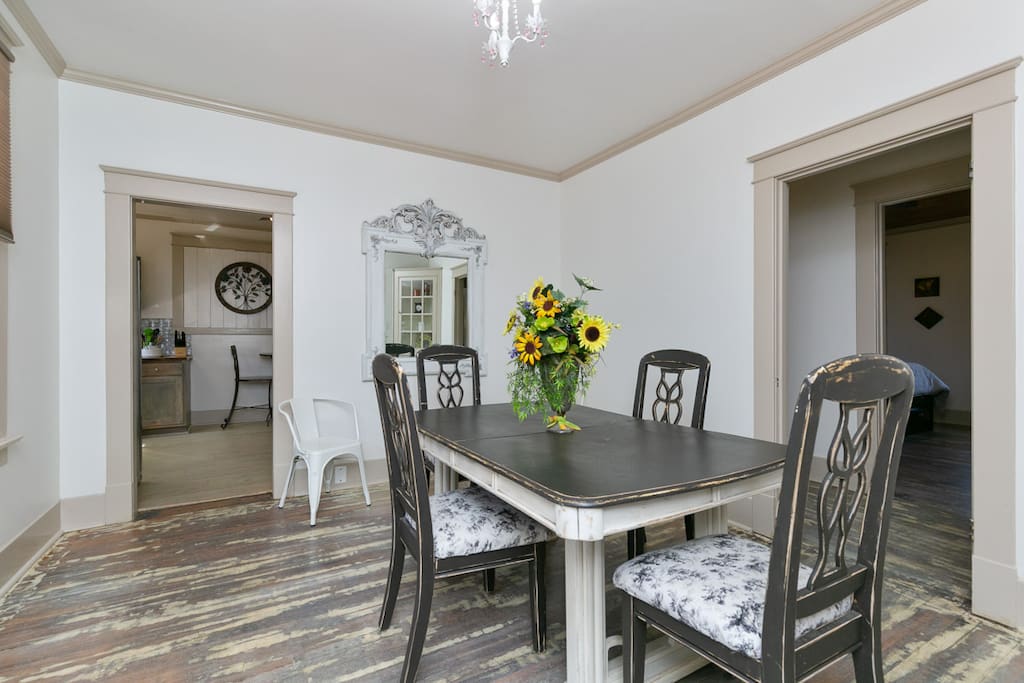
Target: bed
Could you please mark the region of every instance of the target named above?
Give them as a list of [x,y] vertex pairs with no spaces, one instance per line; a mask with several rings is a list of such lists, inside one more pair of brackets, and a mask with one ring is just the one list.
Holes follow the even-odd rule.
[[907,433],[915,433],[933,430],[936,399],[945,399],[950,390],[949,386],[930,369],[919,363],[906,361],[914,374],[915,388],[910,417],[908,422]]

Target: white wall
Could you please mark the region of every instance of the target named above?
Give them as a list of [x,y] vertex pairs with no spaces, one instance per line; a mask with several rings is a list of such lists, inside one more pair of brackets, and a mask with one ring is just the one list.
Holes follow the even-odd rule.
[[[260,358],[259,353],[272,352],[272,336],[268,334],[262,335],[235,335],[193,334],[191,338],[192,357],[191,366],[191,407],[194,423],[216,424],[223,420],[230,408],[234,387],[234,372],[229,347],[234,344],[238,352],[240,375],[267,376],[272,374],[272,360]],[[248,385],[242,382],[239,389],[238,405],[258,405],[267,403],[267,386],[263,384]],[[212,415],[196,415],[205,411],[213,411]],[[258,415],[249,415],[254,419],[259,419]]]
[[486,274],[485,302],[489,367],[482,388],[485,402],[505,401],[505,340],[501,335],[507,312],[516,296],[539,273],[556,273],[561,259],[554,236],[559,232],[559,186],[553,183],[71,83],[60,82],[61,238],[61,326],[76,333],[60,341],[62,436],[76,446],[61,453],[61,496],[72,497],[104,493],[106,460],[103,361],[75,362],[81,350],[104,348],[104,205],[102,164],[297,192],[294,223],[294,354],[296,394],[335,395],[356,401],[368,458],[383,457],[372,384],[360,381],[360,358],[365,346],[365,269],[360,247],[361,225],[403,203],[419,203],[429,197],[487,236],[491,255]]
[[[705,427],[744,434],[753,433],[753,356],[755,347],[774,340],[753,338],[753,195],[750,157],[1018,57],[1024,52],[1024,4],[1016,0],[929,0],[875,28],[683,124],[565,182],[563,190],[562,219],[563,280],[571,270],[585,270],[607,289],[596,299],[605,315],[624,324],[611,340],[605,364],[594,381],[588,403],[621,411],[627,409],[634,366],[642,352],[665,345],[701,350],[713,360]],[[1019,575],[1024,563],[1024,309],[1024,269],[1017,268],[1017,330],[1017,450],[1012,455],[1017,500],[1013,526],[991,532],[1005,539],[1006,555],[1016,558],[1015,566],[1000,558],[974,557],[993,568],[987,575]],[[1024,263],[1024,107],[1015,105],[1016,219],[1018,263]],[[1024,92],[1024,70],[1017,68],[1018,93]]]
[[624,325],[614,335],[587,402],[596,406],[628,410],[634,365],[642,352],[663,346],[691,348],[708,354],[713,363],[706,427],[743,433],[752,433],[752,358],[754,345],[769,341],[752,339],[753,195],[750,156],[861,115],[1020,55],[1024,50],[1020,3],[1013,0],[930,0],[876,28],[564,183],[562,214],[563,281],[573,269],[593,276],[606,290],[593,296],[595,308]]
[[135,223],[135,254],[141,258],[141,318],[172,318],[173,312],[171,232],[183,230],[182,224],[138,218]]
[[[11,92],[13,187],[13,222],[16,245],[0,247],[7,251],[9,265],[7,289],[8,307],[8,433],[23,435],[23,440],[8,449],[6,464],[0,465],[0,550],[59,501],[58,478],[59,462],[58,339],[66,339],[70,354],[67,362],[85,365],[93,363],[103,348],[83,346],[74,329],[58,325],[58,84],[48,66],[30,44],[14,49],[16,61],[12,67]],[[25,34],[5,7],[0,7],[0,13],[28,44]]]
[[[962,224],[886,235],[886,339],[888,352],[906,360],[920,362],[939,376],[951,389],[943,407],[947,410],[971,412],[971,323],[970,224]],[[914,278],[940,276],[940,295],[936,297],[918,298],[914,296]],[[913,319],[927,306],[942,314],[944,319],[928,330]],[[941,420],[944,416],[938,412],[936,419]]]
[[[787,370],[786,393],[788,405],[795,405],[801,382],[808,372],[828,361],[856,352],[855,211],[855,194],[851,186],[970,154],[970,130],[965,130],[928,140],[790,184],[787,325]],[[818,442],[821,447],[827,440]]]

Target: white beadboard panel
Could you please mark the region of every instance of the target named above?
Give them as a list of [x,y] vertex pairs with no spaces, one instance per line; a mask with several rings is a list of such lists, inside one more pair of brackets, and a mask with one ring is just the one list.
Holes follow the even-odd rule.
[[241,261],[256,263],[272,273],[272,255],[268,253],[209,248],[184,247],[184,318],[186,327],[216,329],[272,329],[272,306],[256,314],[246,315],[234,313],[223,306],[214,292],[214,281],[221,269],[230,264]]

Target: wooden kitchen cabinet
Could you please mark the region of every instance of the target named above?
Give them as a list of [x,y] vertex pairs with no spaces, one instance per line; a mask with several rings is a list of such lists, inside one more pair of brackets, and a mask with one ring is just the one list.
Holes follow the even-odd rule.
[[142,434],[149,434],[176,431],[188,431],[191,426],[190,395],[190,358],[164,357],[166,358],[142,359],[140,379],[140,407]]

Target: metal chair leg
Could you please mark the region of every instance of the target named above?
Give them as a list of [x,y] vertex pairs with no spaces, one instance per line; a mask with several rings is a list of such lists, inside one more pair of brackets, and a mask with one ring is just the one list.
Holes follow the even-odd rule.
[[300,457],[294,456],[286,480],[279,503],[279,509],[283,508],[294,473],[296,464]]
[[229,424],[231,420],[236,409],[237,400],[239,387],[239,382],[236,377],[234,388],[234,392],[231,407],[228,415],[221,426],[222,429],[225,429]]

